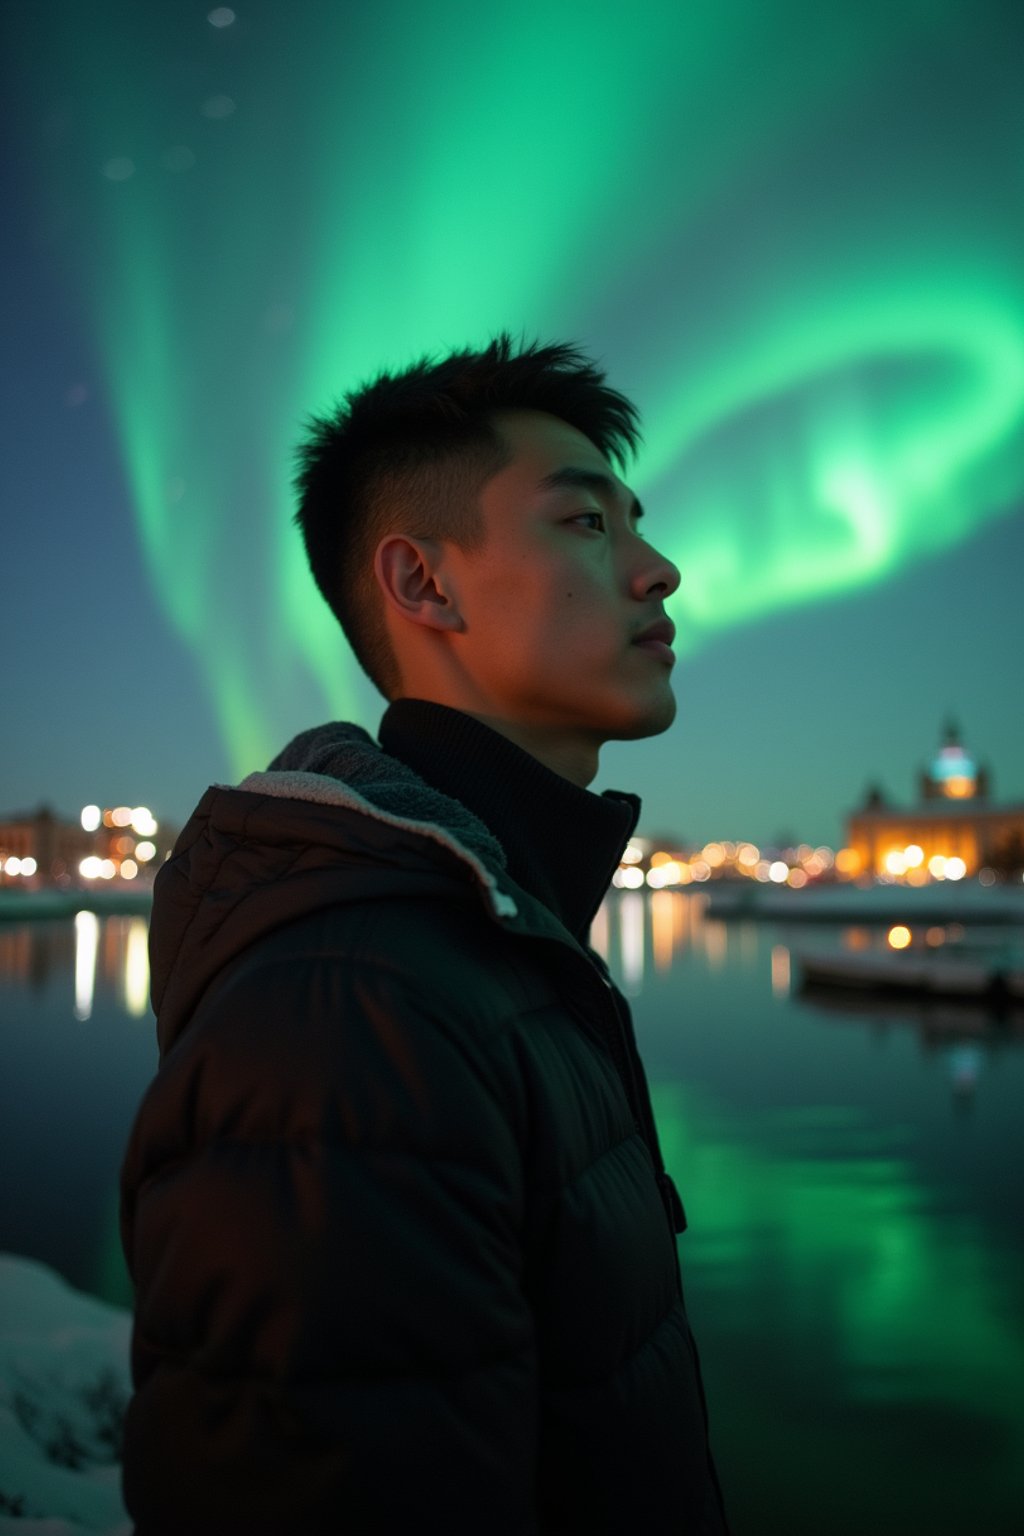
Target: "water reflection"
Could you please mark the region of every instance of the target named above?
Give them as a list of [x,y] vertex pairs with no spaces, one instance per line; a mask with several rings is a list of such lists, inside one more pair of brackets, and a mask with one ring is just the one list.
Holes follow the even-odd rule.
[[643,990],[645,962],[645,897],[639,892],[626,892],[619,899],[619,951],[621,966],[620,984],[626,997],[638,997]]
[[[640,997],[645,986],[646,945],[645,930],[649,916],[651,957],[656,972],[663,975],[670,971],[674,962],[691,946],[719,965],[726,957],[729,931],[726,924],[704,919],[706,900],[702,895],[664,889],[650,892],[624,891],[608,897],[599,909],[591,929],[590,943],[617,971],[624,991],[631,997]],[[744,926],[746,939],[750,937],[750,924]]]
[[924,1051],[945,1061],[953,1094],[965,1105],[972,1100],[988,1062],[1005,1047],[1024,1045],[1024,1011],[1001,1012],[982,1004],[939,999],[877,995],[825,988],[803,987],[793,1001],[826,1024],[870,1025],[873,1036],[880,1040],[895,1032],[914,1031]]
[[958,1094],[971,1097],[974,1092],[984,1055],[975,1044],[964,1044],[953,1049],[950,1053],[950,1065],[951,1077],[954,1089]]
[[131,918],[128,923],[124,946],[124,999],[127,1012],[134,1018],[143,1017],[149,1008],[149,1000],[148,924],[141,918]]
[[21,984],[37,995],[46,996],[55,988],[67,989],[68,1007],[74,1018],[83,1022],[92,1018],[98,985],[115,998],[132,1018],[143,1018],[149,1010],[148,924],[143,916],[112,916],[101,919],[91,911],[80,911],[72,923],[60,918],[0,926],[0,981]]
[[67,976],[72,970],[75,947],[75,930],[71,923],[61,920],[50,922],[0,924],[0,979],[26,984],[33,994],[44,994],[55,976]]
[[[702,1350],[719,1454],[737,1530],[761,1536],[861,1536],[865,1531],[1016,1536],[1024,1494],[1024,1335],[1020,1181],[1024,1057],[1015,1025],[984,1010],[887,998],[883,1012],[862,996],[858,1007],[794,995],[788,974],[804,934],[768,924],[707,922],[701,892],[615,892],[597,914],[590,938],[629,992],[667,1161],[683,1193],[692,1226],[680,1242],[689,1302]],[[117,1175],[132,1115],[156,1064],[155,1033],[145,1000],[148,983],[144,918],[109,917],[95,929],[68,921],[0,928],[0,1166],[20,1169],[4,1232],[5,1246],[50,1262],[77,1283],[123,1303],[130,1295],[117,1240]],[[75,1006],[92,1008],[88,1028],[75,1023]],[[878,936],[866,928],[852,943],[872,945]]]
[[789,949],[781,945],[773,945],[771,953],[771,980],[772,992],[775,997],[783,997],[789,995],[791,987],[791,961]]
[[[910,1025],[928,1051],[943,1048],[953,1094],[964,1104],[974,1095],[992,1048],[1024,1042],[1024,1010],[993,1007],[991,1003],[915,997],[800,985],[793,954],[808,942],[798,927],[707,919],[705,896],[701,893],[659,890],[651,892],[625,891],[612,893],[597,912],[590,939],[616,973],[624,993],[637,1005],[651,985],[648,962],[656,978],[667,978],[688,954],[702,962],[710,976],[749,975],[761,967],[761,957],[767,950],[768,968],[765,991],[775,1004],[789,1004],[820,1017],[823,1023],[871,1024],[875,1036]],[[885,930],[852,925],[837,931],[832,941],[839,949],[856,953],[886,948]],[[963,928],[929,931],[928,946],[962,939]],[[821,943],[822,929],[814,929],[814,942]]]
[[[916,1491],[919,1522],[899,1529],[945,1529],[941,1471],[946,1457],[979,1485],[975,1530],[1000,1530],[1024,1460],[1024,1418],[1020,1411],[1020,1383],[1024,1376],[1024,1337],[1013,1265],[994,1264],[990,1232],[978,1217],[949,1209],[909,1156],[906,1131],[880,1129],[867,1112],[846,1104],[735,1111],[676,1080],[652,1086],[665,1160],[682,1182],[692,1227],[681,1248],[691,1281],[714,1302],[701,1333],[708,1358],[729,1360],[734,1352],[727,1318],[742,1319],[744,1336],[760,1338],[758,1370],[744,1372],[744,1402],[732,1404],[767,1464],[792,1465],[792,1447],[799,1435],[801,1466],[820,1469],[823,1484],[852,1502],[828,1529],[878,1530],[879,1492]],[[936,1486],[922,1486],[922,1466],[932,1464]],[[871,1465],[871,1479],[851,1478],[850,1468]],[[774,1368],[787,1375],[783,1394]]]
[[657,890],[650,895],[650,905],[652,950],[655,967],[662,974],[667,973],[671,966],[676,943],[676,914],[680,909],[679,903],[674,901],[672,893],[666,890]]
[[96,915],[89,911],[81,911],[76,916],[74,922],[76,944],[75,955],[75,991],[74,1016],[81,1021],[89,1019],[92,1013],[95,983],[96,961],[99,942],[99,921]]

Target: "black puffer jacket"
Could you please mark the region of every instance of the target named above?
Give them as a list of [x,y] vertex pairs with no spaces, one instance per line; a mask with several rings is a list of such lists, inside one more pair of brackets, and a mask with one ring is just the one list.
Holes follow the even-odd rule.
[[475,816],[384,754],[359,727],[337,728],[332,771],[255,774],[238,789],[210,788],[158,877],[150,945],[162,1064],[138,1114],[123,1172],[123,1240],[137,1292],[133,1363],[136,1390],[126,1420],[124,1492],[140,1536],[443,1532],[495,1536],[562,1533],[715,1536],[725,1529],[707,1447],[699,1372],[683,1306],[665,1181],[627,1011],[595,955],[579,945],[549,909],[508,879],[500,847]]

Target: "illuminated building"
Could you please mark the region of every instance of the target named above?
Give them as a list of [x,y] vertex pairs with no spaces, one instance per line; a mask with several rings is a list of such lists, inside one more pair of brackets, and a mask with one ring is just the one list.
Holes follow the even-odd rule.
[[919,884],[930,878],[973,876],[986,867],[1006,874],[1024,869],[1024,804],[995,805],[990,802],[991,777],[987,769],[978,765],[962,744],[957,727],[950,722],[938,752],[920,776],[918,804],[907,808],[889,805],[878,786],[870,788],[864,805],[847,819],[847,844],[855,863],[855,872],[893,876]]
[[[71,884],[83,857],[95,852],[95,837],[83,829],[80,822],[68,822],[58,818],[50,807],[44,805],[31,812],[17,813],[0,819],[0,885],[50,886]],[[31,873],[24,873],[22,867],[27,861]]]
[[0,817],[0,885],[26,889],[83,887],[97,880],[150,880],[176,833],[169,828],[158,836],[158,824],[146,807],[119,807],[103,810],[97,806],[86,806],[77,822],[60,819],[49,806],[43,805],[34,811]]

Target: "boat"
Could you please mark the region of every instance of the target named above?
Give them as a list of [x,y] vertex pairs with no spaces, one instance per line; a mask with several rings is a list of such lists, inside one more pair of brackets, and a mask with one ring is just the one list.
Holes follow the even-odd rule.
[[965,947],[942,952],[931,950],[867,951],[802,953],[795,956],[804,989],[834,988],[875,992],[893,992],[998,1003],[1024,1004],[1024,951],[1006,947]]
[[851,882],[817,884],[798,889],[749,881],[722,881],[702,887],[706,917],[713,919],[745,919],[800,923],[812,923],[1017,924],[1024,928],[1024,884],[936,881],[920,887],[880,882],[863,885]]

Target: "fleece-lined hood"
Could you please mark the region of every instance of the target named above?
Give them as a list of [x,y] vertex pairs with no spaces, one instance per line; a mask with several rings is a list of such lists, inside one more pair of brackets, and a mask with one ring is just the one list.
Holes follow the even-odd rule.
[[208,789],[177,841],[173,854],[157,875],[150,933],[151,989],[161,1055],[173,1044],[205,989],[226,963],[266,932],[324,906],[425,892],[443,899],[484,901],[493,919],[513,929],[559,939],[578,950],[578,944],[547,908],[509,878],[503,847],[483,823],[461,803],[431,787],[410,768],[384,752],[364,729],[347,723],[333,723],[299,734],[265,771],[251,774],[236,787],[216,785]]

